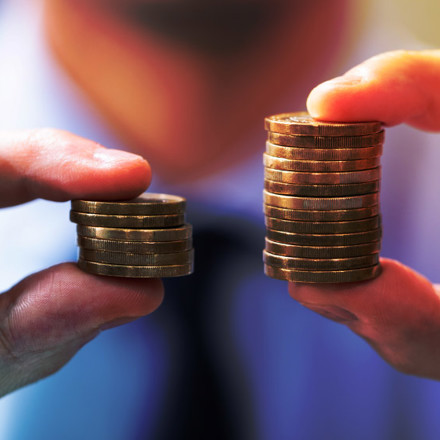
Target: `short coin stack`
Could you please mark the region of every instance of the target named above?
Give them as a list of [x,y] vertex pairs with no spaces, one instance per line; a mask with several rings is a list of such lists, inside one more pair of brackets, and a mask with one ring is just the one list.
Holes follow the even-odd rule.
[[186,200],[181,197],[163,194],[145,193],[135,199],[124,201],[100,201],[72,200],[70,218],[72,222],[77,223],[79,254],[78,266],[86,272],[99,275],[139,278],[174,277],[192,274],[194,254],[192,246],[192,228],[190,224],[185,224],[185,216]]
[[264,158],[265,171],[264,208],[267,231],[265,249],[263,253],[266,274],[274,278],[296,282],[317,283],[333,283],[359,281],[375,278],[380,272],[379,257],[381,234],[381,223],[379,207],[379,195],[381,171],[380,164],[384,134],[380,122],[338,123],[318,122],[305,112],[274,115],[265,119],[265,128],[269,131]]

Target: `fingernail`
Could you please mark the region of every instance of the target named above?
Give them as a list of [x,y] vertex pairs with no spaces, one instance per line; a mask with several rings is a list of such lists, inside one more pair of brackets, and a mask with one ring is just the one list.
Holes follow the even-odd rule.
[[358,85],[364,80],[362,76],[354,74],[345,74],[345,75],[337,77],[334,78],[324,83],[325,84],[341,86],[354,86]]
[[355,321],[358,319],[356,315],[345,309],[335,306],[330,306],[320,307],[307,305],[305,306],[319,314],[327,318],[340,323],[346,323]]
[[93,156],[96,161],[106,164],[111,165],[118,163],[130,161],[137,159],[143,159],[139,156],[132,153],[127,152],[120,150],[102,148],[95,151]]

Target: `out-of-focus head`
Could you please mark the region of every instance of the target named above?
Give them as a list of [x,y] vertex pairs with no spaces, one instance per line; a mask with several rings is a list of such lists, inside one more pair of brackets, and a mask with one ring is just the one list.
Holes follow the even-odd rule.
[[291,0],[82,0],[69,1],[46,0],[46,20],[50,41],[59,59],[104,114],[129,148],[143,154],[163,175],[173,179],[193,178],[211,172],[245,156],[250,150],[262,149],[260,145],[250,145],[243,140],[251,131],[262,130],[262,118],[268,113],[293,110],[303,106],[309,89],[331,72],[343,46],[350,37],[353,4],[352,0],[315,0],[311,2]]

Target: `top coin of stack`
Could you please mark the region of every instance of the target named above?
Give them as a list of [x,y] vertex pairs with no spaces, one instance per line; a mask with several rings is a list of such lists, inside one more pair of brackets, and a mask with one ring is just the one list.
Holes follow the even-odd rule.
[[379,207],[379,195],[381,171],[380,164],[384,134],[380,122],[329,123],[317,121],[304,112],[275,115],[265,118],[265,128],[269,132],[264,155],[265,174],[264,187],[264,208],[267,231],[266,247],[263,253],[266,274],[274,278],[297,282],[326,283],[361,281],[376,277],[380,274],[379,256],[381,233],[381,223]]
[[78,265],[82,269],[93,274],[113,276],[142,278],[183,276],[193,272],[192,226],[185,223],[186,200],[181,197],[163,194],[145,193],[135,199],[124,201],[99,201],[73,200],[69,219],[77,224],[78,244],[80,248]]

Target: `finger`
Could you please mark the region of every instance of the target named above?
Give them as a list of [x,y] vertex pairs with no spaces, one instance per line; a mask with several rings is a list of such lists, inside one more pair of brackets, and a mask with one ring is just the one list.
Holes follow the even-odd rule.
[[159,306],[163,298],[163,288],[160,280],[152,279],[145,280],[95,276],[82,272],[74,264],[66,263],[48,269],[28,277],[0,297],[0,385],[0,394],[24,385],[46,376],[57,370],[69,360],[81,346],[93,338],[102,330],[137,318],[149,314]]
[[428,50],[424,51],[398,51],[388,52],[371,58],[350,70],[344,75],[323,83],[311,91],[307,101],[308,110],[313,117],[323,120],[344,121],[355,121],[378,120],[389,126],[401,123],[406,123],[421,129],[436,131],[440,130],[440,50]]
[[[291,296],[305,306],[321,314],[346,324],[354,331],[366,339],[382,356],[396,367],[409,372],[417,359],[422,362],[423,356],[438,352],[437,347],[440,342],[440,297],[432,284],[425,278],[416,272],[398,262],[381,258],[382,272],[378,278],[366,282],[321,285],[289,284],[289,291]],[[426,362],[424,367],[426,371],[416,373],[433,376],[432,368],[436,368],[436,374],[440,377],[439,364],[429,365],[433,362]]]
[[0,206],[9,206],[40,198],[57,201],[64,201],[77,198],[102,199],[121,199],[134,197],[146,189],[151,181],[151,171],[147,162],[140,156],[117,150],[108,149],[96,143],[64,131],[51,129],[43,129],[20,132],[9,132],[0,134]]

